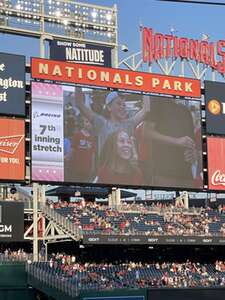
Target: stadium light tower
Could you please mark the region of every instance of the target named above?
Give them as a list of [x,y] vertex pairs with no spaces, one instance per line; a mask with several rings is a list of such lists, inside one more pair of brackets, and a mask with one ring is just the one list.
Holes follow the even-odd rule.
[[40,50],[43,47],[45,39],[49,39],[53,38],[65,40],[73,40],[105,45],[114,48],[114,57],[115,61],[118,61],[118,54],[117,11],[116,4],[112,7],[102,6],[77,2],[69,0],[0,0],[0,31],[25,36],[40,38]]
[[[109,7],[77,2],[69,0],[0,0],[0,32],[36,38],[40,39],[40,56],[45,58],[45,41],[55,39],[67,41],[71,41],[91,43],[111,47],[113,51],[113,63],[116,68],[118,65],[118,50],[119,46],[118,41],[117,10],[116,5]],[[34,260],[38,260],[38,247],[37,218],[38,211],[37,204],[40,200],[41,188],[37,183],[33,183],[33,225],[33,250]]]

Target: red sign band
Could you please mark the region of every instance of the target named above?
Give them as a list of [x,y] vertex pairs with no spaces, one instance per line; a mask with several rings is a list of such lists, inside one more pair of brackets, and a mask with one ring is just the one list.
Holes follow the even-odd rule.
[[157,74],[153,74],[142,72],[137,72],[126,70],[112,68],[108,68],[96,66],[92,66],[81,64],[77,64],[59,61],[37,58],[32,58],[31,62],[32,66],[31,71],[32,78],[38,79],[58,81],[69,83],[73,83],[112,88],[119,89],[133,90],[150,93],[156,93],[199,98],[201,95],[200,81],[196,79],[163,75]]

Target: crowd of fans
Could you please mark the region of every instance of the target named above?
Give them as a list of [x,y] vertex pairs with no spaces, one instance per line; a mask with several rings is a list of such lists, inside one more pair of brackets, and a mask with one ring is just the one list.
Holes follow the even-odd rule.
[[27,262],[31,262],[32,260],[32,254],[30,253],[25,252],[24,249],[20,248],[17,250],[12,250],[9,248],[8,248],[0,250],[0,263],[3,262],[9,262],[7,261],[14,262],[22,261]]
[[75,256],[61,254],[57,254],[52,256],[48,263],[36,263],[35,265],[39,273],[42,273],[42,276],[47,273],[52,274],[63,281],[72,284],[79,290],[88,290],[92,289],[99,290],[104,290],[124,288],[157,288],[166,287],[173,288],[208,287],[225,286],[225,261],[217,261],[213,264],[204,264],[197,262],[192,262],[188,260],[182,263],[173,262],[153,263],[134,262],[130,261],[125,263],[119,262],[112,263],[106,262],[98,263],[90,262],[82,263],[77,261]]
[[[108,257],[101,261],[102,257],[95,261],[94,255],[90,260],[80,249],[75,255],[68,255],[64,253],[51,254],[47,261],[32,262],[32,255],[22,249],[12,250],[8,248],[0,248],[0,262],[9,261],[25,261],[33,277],[50,284],[54,281],[57,288],[59,284],[72,289],[75,293],[86,290],[106,290],[126,288],[184,288],[207,287],[225,287],[225,261],[221,258],[213,262],[203,263],[194,258],[190,260],[190,256],[186,256],[179,261],[172,258],[166,257],[165,261],[148,256],[140,262],[128,256],[118,256],[118,260]],[[94,203],[86,203],[82,201],[78,203],[73,203],[65,201],[60,201],[56,203],[48,203],[51,207],[78,226],[84,234],[127,234],[158,235],[201,235],[210,236],[218,234],[225,237],[225,215],[222,206],[216,209],[197,207],[186,208],[168,204],[156,203],[149,206],[134,203],[130,204],[124,203],[113,209],[108,206]]]
[[187,209],[180,207],[176,207],[171,204],[167,205],[159,203],[148,206],[133,204],[123,204],[117,209],[112,209],[105,205],[99,205],[95,203],[69,203],[65,201],[52,205],[58,212],[70,220],[82,230],[84,234],[122,234],[161,235],[183,235],[190,236],[195,235],[208,236],[212,236],[216,235],[225,236],[225,216],[224,211],[220,208],[216,210],[209,208],[191,208]]
[[78,257],[75,255],[69,255],[62,253],[51,254],[48,262],[31,262],[31,254],[26,252],[22,249],[12,251],[8,248],[0,253],[0,262],[11,261],[26,261],[33,270],[32,274],[49,284],[49,278],[54,279],[62,285],[71,285],[75,291],[88,290],[105,290],[127,288],[183,288],[208,287],[225,287],[225,261],[218,260],[213,263],[203,263],[187,260],[184,262],[164,262],[160,261],[156,262],[138,262],[118,259],[118,261],[110,262],[109,258],[99,262],[85,261],[84,257]]

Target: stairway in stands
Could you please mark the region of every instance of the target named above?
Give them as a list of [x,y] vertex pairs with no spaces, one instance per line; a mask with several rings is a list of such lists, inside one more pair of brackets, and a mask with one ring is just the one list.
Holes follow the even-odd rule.
[[55,210],[46,205],[45,205],[40,208],[40,209],[44,217],[51,222],[53,222],[56,227],[56,228],[60,229],[63,233],[67,235],[74,240],[77,241],[82,239],[82,233],[79,227],[76,225],[70,220],[60,214]]

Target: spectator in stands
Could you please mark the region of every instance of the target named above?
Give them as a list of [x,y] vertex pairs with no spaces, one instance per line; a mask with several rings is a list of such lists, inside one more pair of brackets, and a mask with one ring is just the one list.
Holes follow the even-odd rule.
[[[225,216],[217,211],[203,208],[190,208],[188,209],[175,207],[171,204],[167,205],[163,204],[154,204],[150,206],[146,206],[134,204],[127,204],[127,203],[120,205],[119,210],[115,210],[103,205],[98,205],[95,203],[89,203],[84,206],[79,203],[70,203],[71,210],[66,209],[66,218],[72,221],[78,226],[89,233],[93,233],[93,230],[98,230],[99,233],[108,234],[112,233],[117,234],[143,234],[147,236],[152,235],[192,235],[213,236],[217,235],[221,236],[225,236]],[[63,213],[64,208],[68,207],[68,203],[61,201],[57,203],[53,205],[58,211]],[[82,217],[88,218],[88,222],[82,223]]]
[[124,130],[118,130],[110,135],[107,139],[103,147],[101,152],[99,164],[99,168],[95,182],[113,184],[117,183],[127,185],[139,185],[143,184],[143,178],[140,170],[138,164],[137,158],[137,154],[134,141],[132,137]]
[[64,159],[66,163],[70,160],[72,153],[72,138],[74,134],[78,127],[77,124],[77,120],[75,112],[72,106],[71,102],[67,102],[64,109],[64,121],[65,119],[64,128]]
[[[212,286],[225,286],[224,268],[224,262],[220,261],[216,261],[215,265],[211,264],[205,264],[195,263],[188,260],[186,262],[178,263],[175,262],[153,263],[122,262],[111,263],[111,262],[92,263],[88,262],[72,262],[71,256],[63,254],[52,255],[53,263],[57,262],[56,267],[53,267],[47,263],[42,264],[38,263],[37,267],[45,272],[49,270],[51,274],[55,271],[55,277],[66,282],[71,278],[74,285],[79,289],[83,290],[98,289],[102,290],[106,289],[121,288],[140,288],[157,287],[180,288],[195,287],[199,286],[203,287]],[[35,274],[39,274],[41,272],[35,272]]]

